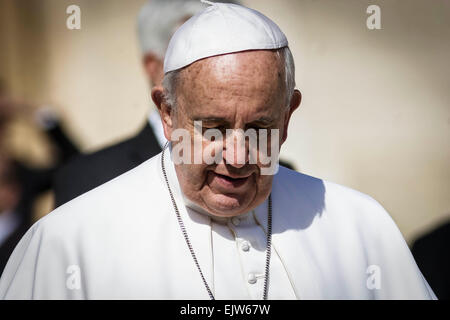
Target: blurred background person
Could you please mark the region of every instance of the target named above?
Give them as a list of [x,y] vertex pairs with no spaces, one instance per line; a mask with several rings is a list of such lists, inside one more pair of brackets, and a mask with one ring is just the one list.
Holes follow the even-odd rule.
[[[8,93],[5,85],[0,83],[0,274],[3,269],[13,249],[24,233],[33,223],[33,207],[38,196],[51,189],[53,176],[59,165],[79,153],[78,149],[65,134],[60,125],[56,112],[47,107],[36,108],[25,102],[11,97]],[[41,168],[32,166],[14,158],[9,149],[7,143],[9,124],[17,116],[31,117],[36,125],[48,136],[53,145],[55,152],[51,166]]]
[[29,212],[22,212],[18,205],[20,200],[20,184],[13,162],[5,155],[0,153],[0,275],[3,270],[15,246],[26,231],[30,225],[29,216],[30,216]]

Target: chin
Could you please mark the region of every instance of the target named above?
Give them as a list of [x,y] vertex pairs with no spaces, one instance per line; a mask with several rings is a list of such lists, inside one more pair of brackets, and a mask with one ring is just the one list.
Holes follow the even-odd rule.
[[246,197],[244,196],[240,199],[234,196],[230,196],[223,194],[215,194],[209,203],[207,203],[208,207],[212,212],[211,213],[215,215],[224,217],[233,216],[249,211],[247,209],[249,205],[245,200]]

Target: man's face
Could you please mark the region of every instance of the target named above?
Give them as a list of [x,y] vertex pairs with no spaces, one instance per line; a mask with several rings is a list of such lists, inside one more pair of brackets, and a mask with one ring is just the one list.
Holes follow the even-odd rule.
[[[170,120],[164,124],[166,136],[169,140],[174,129],[183,128],[190,132],[192,151],[199,152],[194,147],[194,121],[202,121],[203,132],[208,129],[217,129],[223,132],[224,138],[226,129],[240,129],[244,131],[248,129],[267,129],[270,149],[270,129],[279,129],[279,147],[284,142],[291,110],[286,106],[284,65],[282,60],[274,51],[263,51],[242,52],[213,57],[198,61],[181,71],[177,89],[177,102],[176,111],[170,113]],[[220,216],[232,216],[247,212],[262,203],[268,196],[271,189],[273,176],[261,174],[261,163],[252,164],[247,161],[239,164],[236,157],[228,158],[227,152],[223,152],[219,163],[209,164],[177,164],[175,168],[182,191],[189,199],[210,213]],[[223,151],[226,147],[226,141],[212,141],[203,138],[201,143],[204,151],[210,144],[218,144]],[[247,155],[249,146],[248,140],[243,146]]]

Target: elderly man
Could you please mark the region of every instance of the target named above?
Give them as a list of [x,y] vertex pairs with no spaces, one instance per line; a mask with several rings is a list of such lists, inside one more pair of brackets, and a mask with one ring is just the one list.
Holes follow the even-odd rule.
[[[166,141],[158,112],[152,109],[143,128],[133,137],[92,153],[78,156],[58,171],[54,180],[55,208],[135,167],[160,152]],[[204,5],[197,0],[150,0],[140,9],[137,26],[144,70],[151,86],[160,85],[164,76],[163,63],[165,52],[170,38],[177,28],[186,20],[203,9]],[[283,165],[293,169],[293,165],[288,162],[280,160]],[[227,0],[222,2],[238,3],[238,1]]]
[[[166,137],[173,143],[161,153],[134,169],[59,208],[35,224],[26,234],[14,252],[0,281],[0,298],[21,298],[106,299],[113,298],[187,299],[428,299],[435,297],[416,265],[400,233],[386,211],[370,197],[344,187],[283,168],[270,170],[280,145],[286,140],[290,117],[301,101],[300,91],[294,89],[294,66],[286,38],[276,24],[258,12],[237,5],[213,4],[189,20],[172,37],[164,62],[164,85],[152,89],[152,96],[160,112]],[[257,132],[258,145],[253,144],[250,133],[242,144],[242,132]]]

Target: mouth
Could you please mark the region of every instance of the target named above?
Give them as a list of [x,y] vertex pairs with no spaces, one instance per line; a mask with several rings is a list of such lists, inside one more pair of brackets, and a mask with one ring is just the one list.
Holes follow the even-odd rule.
[[233,189],[238,188],[246,184],[250,179],[252,175],[242,176],[241,177],[237,176],[231,177],[231,176],[219,174],[215,172],[211,172],[212,176],[212,182],[218,184],[222,187],[228,189]]

